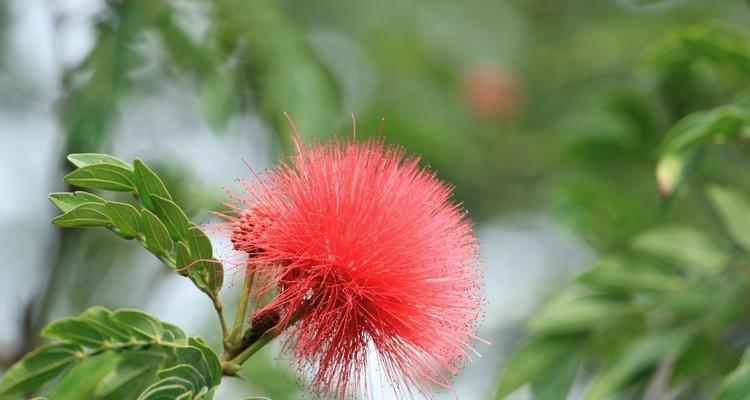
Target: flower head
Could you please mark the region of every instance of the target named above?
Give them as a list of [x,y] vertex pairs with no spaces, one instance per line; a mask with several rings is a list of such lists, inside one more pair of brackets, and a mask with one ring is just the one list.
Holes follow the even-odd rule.
[[250,253],[247,268],[254,272],[262,293],[276,296],[255,313],[260,316],[274,310],[280,314],[279,326],[286,329],[285,347],[301,370],[312,374],[311,388],[319,394],[353,398],[368,390],[368,353],[374,349],[385,377],[405,396],[416,392],[427,395],[436,387],[450,387],[452,378],[468,359],[480,311],[480,275],[472,226],[461,207],[451,201],[452,188],[437,179],[434,173],[419,166],[418,158],[406,158],[402,148],[385,146],[381,141],[316,143],[307,147],[297,138],[297,153],[257,180],[244,182],[248,195],[241,198],[242,211],[230,221],[234,248]]

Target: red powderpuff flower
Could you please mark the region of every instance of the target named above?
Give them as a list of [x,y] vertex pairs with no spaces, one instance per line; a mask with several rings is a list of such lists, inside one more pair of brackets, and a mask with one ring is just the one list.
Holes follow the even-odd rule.
[[243,211],[230,220],[234,248],[250,253],[248,269],[254,272],[262,294],[275,293],[275,297],[254,314],[256,318],[278,312],[280,319],[278,327],[286,330],[285,349],[302,372],[312,373],[311,388],[319,394],[346,397],[370,396],[368,353],[374,349],[385,376],[404,397],[418,393],[429,396],[436,387],[449,388],[452,378],[469,359],[480,310],[480,275],[475,236],[463,210],[451,200],[452,188],[436,178],[435,173],[419,166],[417,158],[406,158],[403,148],[385,146],[381,141],[316,143],[307,147],[297,138],[297,153],[257,180],[243,183],[249,195],[241,199]]

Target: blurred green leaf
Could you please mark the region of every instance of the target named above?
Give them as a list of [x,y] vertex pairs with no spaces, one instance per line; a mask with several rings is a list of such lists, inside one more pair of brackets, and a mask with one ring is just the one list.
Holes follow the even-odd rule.
[[89,203],[95,203],[104,204],[105,200],[100,197],[90,193],[82,191],[77,191],[75,192],[66,192],[52,193],[48,196],[52,203],[61,211],[65,213],[82,204]]
[[675,362],[674,367],[672,372],[671,383],[674,383],[702,371],[710,371],[716,369],[716,345],[710,338],[703,334],[695,335],[686,347],[685,351]]
[[55,384],[54,388],[49,394],[49,398],[55,400],[77,400],[91,398],[97,386],[102,379],[116,367],[119,361],[118,354],[111,352],[105,352],[96,356],[85,359],[73,367],[60,381]]
[[691,337],[690,332],[686,330],[679,329],[675,330],[651,334],[638,339],[633,343],[620,355],[612,358],[598,374],[590,386],[586,395],[586,399],[596,400],[606,398],[619,392],[644,371],[655,367],[665,357],[670,355],[677,356],[681,353]]
[[747,251],[750,251],[750,202],[747,197],[734,190],[717,186],[708,188],[707,193],[727,231],[733,240]]
[[155,254],[164,256],[169,254],[172,250],[173,244],[166,227],[164,225],[155,214],[148,210],[146,209],[141,211],[141,229],[145,239],[145,244],[147,248]]
[[661,154],[673,153],[679,150],[693,147],[711,141],[722,143],[739,135],[744,127],[750,122],[750,114],[746,109],[733,105],[726,105],[707,111],[702,111],[691,114],[678,121],[665,136],[660,145]]
[[136,237],[141,233],[140,224],[141,216],[137,209],[130,204],[108,201],[105,205],[107,214],[120,233],[128,237]]
[[750,47],[747,33],[728,24],[718,21],[709,21],[689,27],[683,31],[656,42],[646,52],[645,61],[652,66],[661,67],[668,66],[679,63],[695,62],[699,60],[708,60],[715,63],[732,65],[742,72],[750,74]]
[[659,192],[663,199],[670,200],[676,195],[687,182],[692,173],[696,168],[701,156],[701,149],[688,148],[665,154],[661,156],[658,160],[655,171]]
[[547,335],[576,333],[583,332],[600,327],[612,322],[620,320],[628,314],[628,308],[622,303],[611,298],[598,295],[568,295],[561,297],[547,305],[544,309],[530,320],[529,327],[533,333]]
[[0,381],[0,395],[9,395],[21,393],[38,388],[54,378],[78,360],[78,354],[83,350],[77,345],[66,343],[52,343],[38,348],[29,353],[5,372]]
[[605,290],[632,292],[637,291],[668,291],[677,289],[681,283],[681,279],[667,272],[662,269],[626,261],[615,257],[606,257],[596,263],[594,267],[577,278],[578,282],[584,285]]
[[235,109],[235,104],[234,83],[225,71],[216,71],[217,73],[209,74],[206,79],[202,81],[199,89],[200,105],[208,123],[214,130],[223,131],[226,127]]
[[533,381],[547,370],[551,368],[567,354],[573,351],[581,342],[579,338],[562,336],[560,337],[543,337],[533,339],[522,346],[514,353],[506,364],[495,398],[500,399],[504,398],[524,385]]
[[534,380],[531,386],[533,399],[556,400],[565,400],[569,398],[569,393],[584,358],[584,352],[577,348],[568,351],[562,358],[557,361],[550,364],[543,373]]
[[170,200],[154,194],[151,198],[155,213],[165,225],[171,237],[176,241],[183,241],[187,240],[190,226],[190,221],[180,207]]
[[133,180],[133,171],[121,165],[101,163],[99,164],[93,164],[82,167],[75,170],[64,177],[64,181],[71,185],[80,187],[116,191],[134,191]]
[[171,200],[171,196],[169,193],[160,177],[144,163],[139,159],[134,159],[134,182],[139,198],[145,207],[152,211],[156,211],[154,204],[151,198],[155,195],[160,196],[168,200]]
[[197,83],[201,109],[207,122],[215,131],[220,132],[225,129],[233,113],[237,111],[237,91],[243,88],[237,84],[232,73],[223,67],[226,63],[228,55],[222,54],[212,46],[208,46],[201,42],[195,42],[180,26],[170,19],[162,19],[155,27],[160,32],[167,51],[174,63],[182,70],[193,76]]
[[66,212],[66,213],[56,217],[52,221],[52,223],[58,226],[66,228],[75,227],[86,227],[107,226],[112,224],[112,222],[107,215],[104,204],[98,203],[84,203]]
[[707,111],[696,112],[685,117],[675,124],[665,136],[660,146],[660,154],[656,169],[657,179],[661,194],[666,196],[671,194],[683,178],[687,167],[695,156],[695,152],[702,146],[711,142],[722,143],[739,135],[744,131],[750,122],[750,112],[743,108],[733,105],[727,105]]
[[746,363],[742,363],[737,369],[727,376],[713,395],[711,400],[747,400],[750,395],[750,366]]
[[69,154],[67,158],[73,165],[79,168],[96,164],[114,164],[132,170],[133,167],[128,163],[108,154],[86,153]]
[[692,227],[680,225],[658,227],[644,232],[636,236],[632,243],[632,247],[637,250],[646,252],[680,262],[682,266],[701,269],[710,271],[722,268],[728,261],[728,256],[706,234]]
[[315,56],[302,33],[290,18],[280,11],[275,3],[263,2],[249,2],[241,0],[222,0],[212,2],[216,18],[222,22],[217,33],[219,41],[228,54],[238,49],[241,60],[241,73],[258,89],[254,93],[261,112],[267,120],[272,122],[282,141],[288,144],[293,130],[283,113],[288,112],[297,124],[303,137],[327,137],[333,133],[334,125],[333,116],[340,114],[337,88],[329,73]]

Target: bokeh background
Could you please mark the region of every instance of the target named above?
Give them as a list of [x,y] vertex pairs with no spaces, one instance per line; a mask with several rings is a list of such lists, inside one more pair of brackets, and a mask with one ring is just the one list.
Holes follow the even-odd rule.
[[[493,345],[477,345],[482,357],[463,371],[444,398],[493,399],[505,361],[527,334],[526,320],[602,253],[623,248],[631,236],[661,221],[702,219],[683,206],[665,211],[654,176],[655,148],[669,128],[686,113],[713,106],[743,87],[742,76],[709,70],[677,69],[666,72],[643,64],[643,54],[654,42],[686,27],[709,20],[748,27],[750,7],[740,0],[475,0],[462,2],[401,0],[361,1],[133,0],[1,0],[0,5],[0,317],[0,371],[41,342],[37,331],[54,318],[77,314],[91,305],[143,308],[221,347],[211,304],[185,280],[171,273],[137,245],[96,230],[63,230],[49,224],[56,212],[45,195],[68,190],[61,178],[69,169],[64,156],[74,152],[109,152],[127,161],[140,156],[164,177],[175,198],[199,222],[209,222],[237,178],[250,176],[245,163],[260,171],[290,152],[291,130],[282,113],[289,112],[305,139],[351,135],[351,113],[356,114],[357,138],[382,135],[387,142],[402,144],[456,187],[456,199],[464,204],[476,224],[485,271],[486,315],[479,334]],[[226,379],[218,399],[262,394],[277,400],[304,397],[293,374],[271,349],[254,358],[240,374],[246,379]],[[721,171],[742,181],[740,160]],[[509,398],[530,399],[531,391],[523,388]],[[241,284],[225,293],[231,299]],[[582,396],[574,387],[569,398]]]

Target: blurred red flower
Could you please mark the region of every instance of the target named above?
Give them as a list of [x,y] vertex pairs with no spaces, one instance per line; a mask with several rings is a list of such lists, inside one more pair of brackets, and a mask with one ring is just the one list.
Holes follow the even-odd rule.
[[498,65],[485,64],[471,66],[462,72],[459,82],[460,95],[466,105],[474,112],[481,116],[489,118],[500,118],[514,116],[523,108],[524,98],[522,85],[517,76],[510,71]]
[[451,201],[452,188],[436,178],[435,173],[419,166],[417,158],[406,158],[403,148],[385,146],[381,141],[315,143],[308,147],[297,138],[297,154],[256,180],[242,181],[249,195],[242,197],[243,211],[230,221],[234,246],[251,254],[247,266],[255,272],[262,294],[275,293],[275,297],[255,313],[264,316],[272,309],[280,314],[279,328],[286,329],[285,349],[302,372],[312,374],[311,388],[319,394],[344,398],[366,396],[370,393],[368,354],[374,349],[384,375],[404,397],[418,393],[429,396],[437,387],[450,388],[452,378],[468,360],[481,307],[477,246],[470,222],[461,207]]

